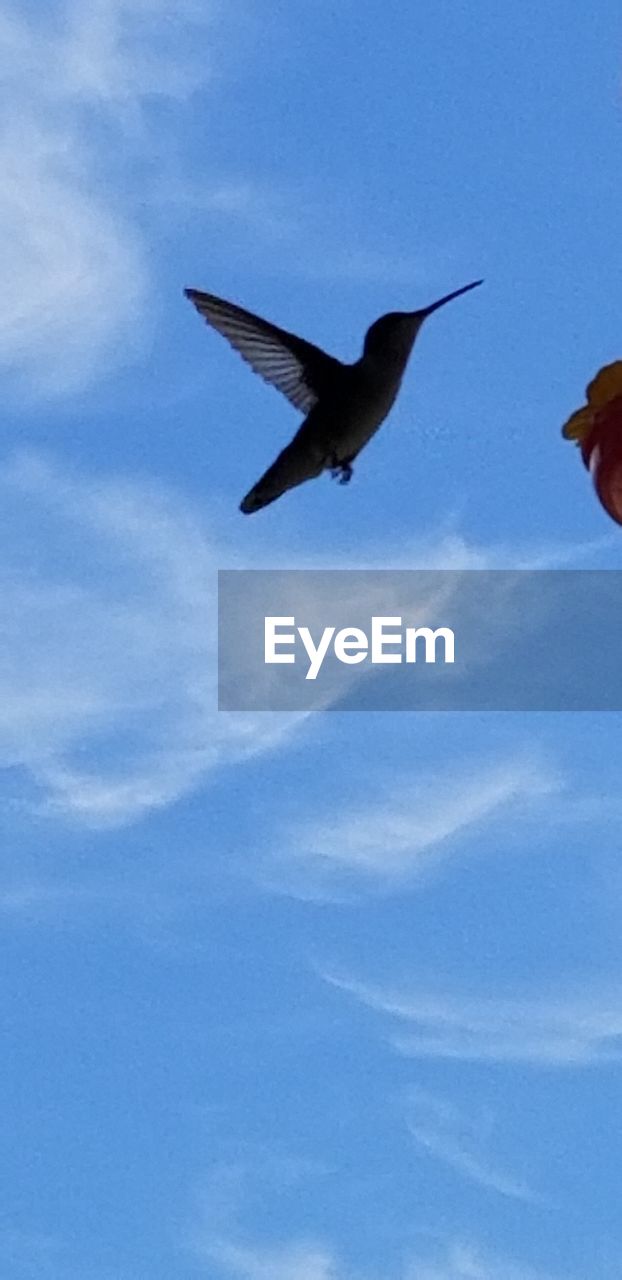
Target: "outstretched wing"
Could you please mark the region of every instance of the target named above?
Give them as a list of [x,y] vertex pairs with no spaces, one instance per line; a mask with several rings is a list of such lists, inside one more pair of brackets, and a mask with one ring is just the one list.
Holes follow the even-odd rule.
[[302,413],[308,414],[323,394],[331,388],[335,375],[344,368],[343,364],[314,345],[223,299],[192,289],[186,289],[185,294],[207,322],[227,339],[234,348],[262,378],[277,388]]

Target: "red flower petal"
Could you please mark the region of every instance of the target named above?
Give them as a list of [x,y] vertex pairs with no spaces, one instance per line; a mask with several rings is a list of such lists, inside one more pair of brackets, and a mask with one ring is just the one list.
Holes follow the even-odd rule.
[[583,459],[589,467],[597,494],[602,505],[612,519],[622,525],[622,395],[618,395],[615,399],[604,405],[595,415],[592,429],[581,445]]

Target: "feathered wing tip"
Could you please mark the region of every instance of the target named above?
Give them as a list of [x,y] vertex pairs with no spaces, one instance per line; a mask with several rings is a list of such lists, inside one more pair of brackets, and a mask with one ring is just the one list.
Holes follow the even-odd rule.
[[205,321],[225,338],[258,375],[277,389],[301,412],[307,415],[342,368],[341,363],[314,345],[244,309],[225,300],[192,288],[185,288],[184,293]]

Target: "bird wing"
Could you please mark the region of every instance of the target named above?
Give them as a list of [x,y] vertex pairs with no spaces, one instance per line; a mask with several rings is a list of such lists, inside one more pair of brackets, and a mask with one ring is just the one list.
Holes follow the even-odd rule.
[[185,294],[207,322],[227,339],[234,348],[264,380],[276,386],[299,411],[308,414],[331,384],[335,374],[344,367],[340,361],[328,355],[316,346],[238,306],[212,295],[193,289],[186,289]]

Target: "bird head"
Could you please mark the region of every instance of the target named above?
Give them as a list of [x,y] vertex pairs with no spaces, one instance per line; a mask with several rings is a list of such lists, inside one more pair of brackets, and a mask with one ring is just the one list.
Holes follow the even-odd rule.
[[386,314],[373,323],[367,332],[364,343],[364,356],[376,356],[385,361],[403,362],[407,360],[420,328],[426,318],[442,306],[466,292],[480,285],[482,281],[478,280],[460,288],[444,296],[425,308],[410,312],[394,312]]

